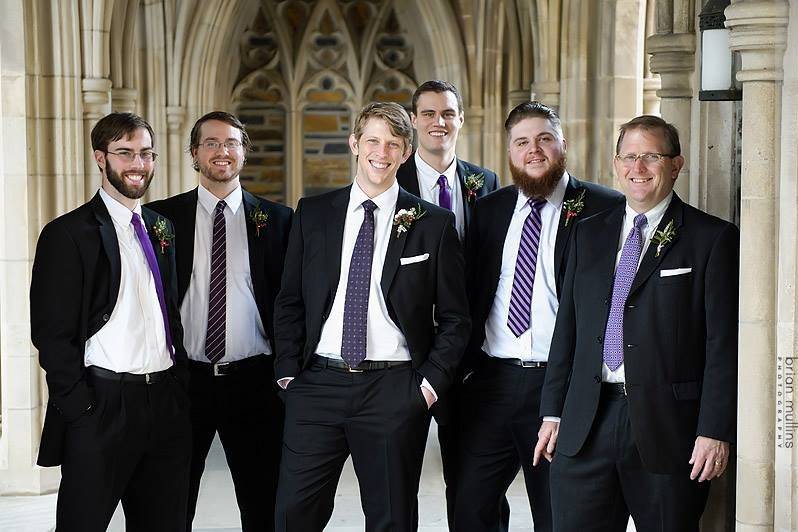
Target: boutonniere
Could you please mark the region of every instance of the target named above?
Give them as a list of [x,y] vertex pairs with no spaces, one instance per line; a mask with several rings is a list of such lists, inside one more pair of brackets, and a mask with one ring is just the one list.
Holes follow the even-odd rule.
[[401,209],[395,214],[393,224],[398,229],[396,234],[397,238],[403,233],[407,232],[415,221],[423,217],[426,213],[419,205],[410,209]]
[[584,199],[586,191],[583,188],[578,197],[563,202],[563,207],[565,211],[565,221],[564,225],[567,227],[571,219],[579,215],[582,211],[584,207]]
[[249,217],[255,228],[256,232],[256,236],[260,236],[260,230],[265,228],[267,224],[268,215],[261,210],[258,205],[251,213]]
[[467,192],[467,199],[469,203],[473,203],[476,198],[478,190],[483,187],[485,180],[484,174],[485,173],[481,172],[477,174],[470,174],[465,177],[465,185]]
[[164,254],[166,250],[171,244],[171,242],[174,238],[174,234],[170,232],[165,219],[159,216],[153,226],[153,231],[160,244],[161,253]]
[[656,252],[655,256],[658,257],[665,246],[673,242],[676,236],[676,231],[674,227],[674,221],[672,218],[663,229],[655,232],[651,241],[657,244]]

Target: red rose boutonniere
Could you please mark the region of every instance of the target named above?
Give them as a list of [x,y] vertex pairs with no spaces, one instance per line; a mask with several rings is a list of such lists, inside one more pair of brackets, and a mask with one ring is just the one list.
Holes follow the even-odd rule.
[[165,219],[159,216],[153,226],[153,231],[159,242],[161,253],[164,254],[174,238],[174,234],[170,232]]
[[583,189],[579,195],[575,198],[563,202],[563,207],[565,211],[565,221],[564,225],[567,227],[571,219],[577,217],[582,212],[584,205],[585,190]]

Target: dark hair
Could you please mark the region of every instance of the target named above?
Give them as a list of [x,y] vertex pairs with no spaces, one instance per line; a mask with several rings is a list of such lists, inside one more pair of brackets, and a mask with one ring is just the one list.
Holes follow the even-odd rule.
[[619,129],[619,136],[616,145],[616,155],[620,154],[620,148],[624,137],[627,132],[632,130],[641,129],[647,131],[657,131],[661,132],[668,146],[668,155],[672,157],[679,156],[681,152],[678,129],[673,125],[659,117],[651,115],[641,115],[621,125]]
[[248,152],[252,146],[250,138],[242,122],[235,116],[227,112],[221,111],[213,111],[204,115],[196,121],[192,128],[190,135],[190,141],[189,150],[192,156],[195,149],[199,146],[201,127],[205,122],[213,120],[223,122],[237,129],[241,132],[241,142],[245,152]]
[[558,133],[562,138],[562,130],[561,121],[557,113],[550,107],[538,101],[527,101],[518,105],[511,110],[504,124],[505,131],[509,138],[511,129],[522,120],[530,118],[542,118],[547,120],[550,124]]
[[149,123],[138,115],[128,112],[120,113],[116,112],[107,115],[99,120],[92,129],[91,134],[91,141],[92,149],[107,152],[108,145],[124,137],[130,137],[137,129],[145,129],[149,134],[154,145],[154,135],[153,130]]
[[352,133],[358,142],[362,135],[363,129],[370,118],[378,118],[384,120],[387,124],[392,134],[403,139],[405,144],[405,150],[409,149],[412,144],[413,131],[410,119],[405,109],[397,103],[389,102],[372,102],[365,106],[356,117]]
[[430,80],[424,82],[417,88],[412,97],[412,103],[411,108],[413,113],[417,115],[417,102],[421,94],[428,92],[433,92],[438,93],[449,92],[453,93],[457,101],[458,106],[458,110],[461,114],[463,111],[463,100],[456,87],[448,81],[438,80]]

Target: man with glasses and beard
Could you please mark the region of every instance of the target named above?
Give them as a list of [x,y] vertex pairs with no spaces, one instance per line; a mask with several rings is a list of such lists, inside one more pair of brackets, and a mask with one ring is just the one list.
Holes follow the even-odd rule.
[[173,531],[185,529],[185,522],[191,435],[188,410],[186,356],[176,294],[172,222],[139,205],[154,175],[155,163],[151,125],[132,113],[113,113],[99,120],[90,134],[94,155],[103,183],[91,201],[47,224],[41,232],[32,271],[30,299],[32,341],[39,351],[40,364],[46,372],[49,399],[38,458],[39,466],[62,465],[56,515],[56,530],[90,532],[106,530],[114,511],[121,499],[128,531]]
[[622,196],[608,188],[577,180],[566,171],[566,144],[558,115],[548,106],[535,101],[522,103],[511,111],[505,123],[513,184],[477,201],[468,236],[468,283],[473,327],[465,363],[474,372],[466,377],[461,402],[462,444],[455,521],[457,532],[495,532],[502,530],[500,504],[518,470],[522,468],[536,532],[552,531],[549,489],[548,463],[532,468],[533,445],[541,422],[537,415],[568,253],[570,234],[578,221],[616,205]]

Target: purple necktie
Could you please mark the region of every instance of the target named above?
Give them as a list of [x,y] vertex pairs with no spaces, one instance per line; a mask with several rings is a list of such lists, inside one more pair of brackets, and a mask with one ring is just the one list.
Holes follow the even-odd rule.
[[374,210],[378,207],[373,201],[367,200],[362,203],[364,217],[353,250],[350,265],[344,307],[343,329],[341,354],[344,361],[351,367],[355,367],[366,359],[367,335],[367,317],[371,276],[374,242]]
[[225,201],[219,201],[214,211],[210,271],[207,329],[205,344],[205,354],[211,363],[216,363],[225,356],[226,312],[226,226],[224,212],[226,205]]
[[452,210],[451,200],[451,196],[448,185],[448,181],[445,175],[440,175],[438,181],[439,190],[439,194],[438,203],[440,207],[450,210]]
[[622,249],[621,256],[616,269],[612,293],[611,305],[604,337],[603,361],[611,371],[617,370],[623,362],[624,353],[623,344],[623,328],[624,310],[627,298],[638,268],[638,264],[642,248],[642,239],[641,230],[647,223],[646,215],[638,214],[634,219],[633,225]]
[[517,338],[530,328],[531,315],[531,302],[542,223],[540,211],[546,202],[546,199],[530,198],[528,202],[531,210],[524,223],[516,262],[507,323],[510,330]]
[[154,281],[156,292],[161,310],[167,346],[171,357],[174,361],[174,352],[168,315],[165,300],[162,281],[154,250],[141,218],[139,214],[134,212],[131,221],[135,232],[143,251]]

